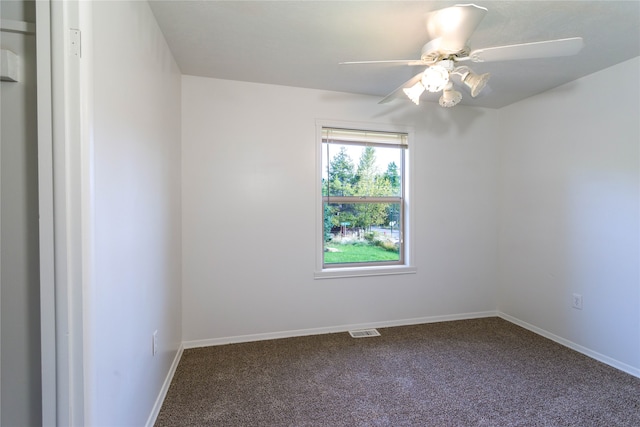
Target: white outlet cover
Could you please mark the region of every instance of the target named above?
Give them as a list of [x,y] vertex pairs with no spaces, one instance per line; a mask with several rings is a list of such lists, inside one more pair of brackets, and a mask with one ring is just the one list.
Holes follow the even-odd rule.
[[573,294],[573,302],[572,307],[576,309],[582,310],[583,306],[583,299],[582,295],[578,294]]
[[157,337],[158,332],[157,330],[153,332],[152,339],[152,353],[154,356],[156,355],[158,350],[158,346]]

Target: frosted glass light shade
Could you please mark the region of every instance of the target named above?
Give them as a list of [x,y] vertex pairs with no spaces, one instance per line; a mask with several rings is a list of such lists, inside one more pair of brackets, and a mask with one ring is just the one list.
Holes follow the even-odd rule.
[[403,90],[404,92],[409,98],[413,102],[417,105],[419,105],[419,99],[421,95],[425,90],[425,88],[421,82],[418,82],[413,86],[409,88],[404,88]]
[[484,88],[489,80],[490,74],[486,73],[479,75],[469,71],[463,79],[463,83],[470,89],[471,96],[475,98]]
[[445,107],[452,107],[456,105],[460,102],[462,98],[462,94],[455,90],[451,89],[443,90],[443,93],[439,100],[440,106]]

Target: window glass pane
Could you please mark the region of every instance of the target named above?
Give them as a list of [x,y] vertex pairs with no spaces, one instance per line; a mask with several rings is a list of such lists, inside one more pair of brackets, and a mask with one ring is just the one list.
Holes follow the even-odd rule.
[[399,262],[401,258],[400,232],[401,228],[401,208],[400,203],[332,203],[324,203],[324,264],[372,263]]
[[323,196],[343,196],[374,197],[391,196],[400,197],[402,193],[402,167],[403,149],[396,147],[376,147],[357,145],[346,145],[331,143],[322,143],[322,190]]
[[401,132],[370,131],[322,127],[321,145],[322,219],[323,236],[321,249],[321,268],[329,270],[351,272],[358,270],[350,267],[403,266],[406,261],[403,235],[405,198],[405,162],[407,158],[408,134]]

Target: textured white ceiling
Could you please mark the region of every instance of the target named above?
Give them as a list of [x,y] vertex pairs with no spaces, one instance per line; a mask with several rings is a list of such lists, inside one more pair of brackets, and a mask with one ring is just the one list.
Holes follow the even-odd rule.
[[[384,97],[418,72],[420,68],[403,65],[338,65],[344,61],[403,59],[417,59],[426,40],[425,13],[459,3],[454,1],[227,1],[151,0],[151,7],[183,74],[372,95]],[[475,99],[464,93],[462,104],[498,108],[512,103],[640,55],[640,0],[625,1],[477,1],[476,4],[487,8],[488,12],[469,42],[471,49],[578,36],[584,38],[585,46],[579,54],[569,57],[470,64],[476,73],[491,72],[490,87]],[[613,82],[612,90],[618,90],[625,82]],[[436,102],[438,94],[425,99]]]

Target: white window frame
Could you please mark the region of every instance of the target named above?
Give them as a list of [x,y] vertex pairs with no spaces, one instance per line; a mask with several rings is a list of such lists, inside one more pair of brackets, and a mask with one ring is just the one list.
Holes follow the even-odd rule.
[[[410,152],[415,141],[415,135],[412,127],[392,124],[349,122],[330,120],[316,120],[316,217],[315,221],[316,241],[316,268],[314,274],[314,279],[322,279],[387,275],[408,274],[414,274],[417,270],[413,263],[414,246],[413,203],[413,157]],[[404,133],[408,135],[409,146],[404,151],[404,198],[404,244],[403,263],[399,264],[380,266],[352,266],[324,268],[323,263],[324,238],[323,229],[323,222],[322,167],[322,138],[323,128],[336,128],[378,132]]]

